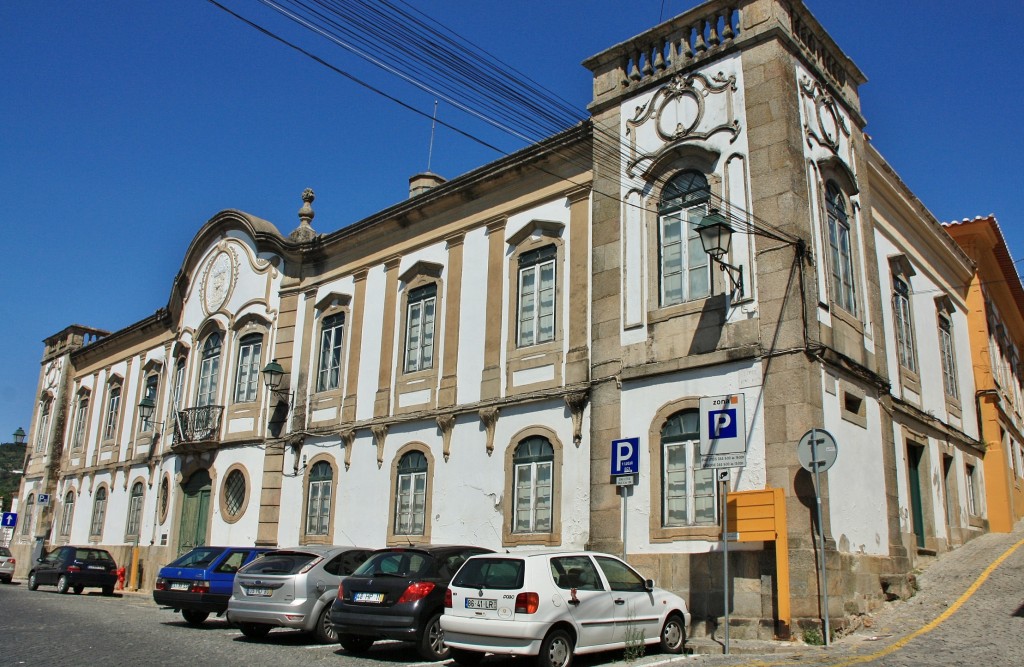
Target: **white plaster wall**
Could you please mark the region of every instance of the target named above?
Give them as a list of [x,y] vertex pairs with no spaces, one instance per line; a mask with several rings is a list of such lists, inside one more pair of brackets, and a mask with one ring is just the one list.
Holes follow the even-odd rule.
[[[867,428],[843,419],[841,409],[842,392],[830,393],[823,389],[823,404],[824,428],[832,434],[837,443],[838,450],[836,462],[826,473],[829,491],[828,511],[832,534],[840,550],[876,555],[887,555],[889,542],[887,519],[885,476],[880,420],[881,416],[878,402],[869,395],[863,398]],[[822,384],[830,383],[827,371],[822,370]]]
[[[262,447],[250,447],[226,449],[218,451],[214,464],[216,476],[211,486],[210,503],[210,544],[239,545],[254,544],[257,536],[260,502],[262,487],[264,453]],[[248,500],[244,514],[235,523],[227,522],[222,514],[221,504],[224,494],[224,484],[229,468],[236,464],[240,464],[245,468],[248,478],[247,496]]]
[[[650,543],[649,515],[659,512],[660,498],[651,496],[660,488],[660,481],[652,481],[649,442],[649,434],[657,413],[664,405],[683,398],[695,398],[742,392],[744,398],[747,438],[747,465],[732,469],[731,491],[763,489],[766,483],[763,413],[761,388],[762,379],[760,362],[744,361],[649,378],[639,382],[623,382],[621,397],[621,438],[640,437],[640,474],[627,503],[627,550],[632,553],[700,553],[717,549],[720,543],[699,540]],[[730,545],[730,549],[761,549],[759,542],[743,545]],[[607,479],[611,484],[610,469]]]
[[465,235],[464,246],[461,311],[460,316],[458,367],[457,374],[457,402],[464,404],[480,400],[480,389],[484,360],[487,309],[480,306],[487,301],[488,240],[485,228],[481,227],[470,231]]
[[[373,417],[375,396],[377,388],[381,349],[384,295],[386,290],[386,275],[382,264],[369,269],[367,274],[365,304],[358,376],[357,420],[369,419]],[[388,335],[397,336],[397,332],[387,332]]]

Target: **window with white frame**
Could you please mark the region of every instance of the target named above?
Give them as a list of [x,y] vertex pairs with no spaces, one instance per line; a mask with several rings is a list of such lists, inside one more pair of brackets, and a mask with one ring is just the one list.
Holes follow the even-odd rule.
[[903,277],[895,275],[892,277],[893,287],[892,299],[897,349],[897,357],[900,365],[913,372],[917,372],[916,350],[911,309],[909,284]]
[[435,311],[437,292],[437,283],[432,283],[409,291],[407,302],[406,342],[404,372],[409,373],[433,368]]
[[697,171],[684,171],[674,177],[665,184],[658,210],[659,221],[658,236],[660,306],[670,306],[707,297],[711,292],[711,279],[710,262],[697,233],[697,228],[707,213],[710,191],[707,178]]
[[952,319],[945,313],[939,312],[938,317],[938,322],[940,350],[944,390],[946,395],[954,399],[959,399],[959,392],[953,335]]
[[307,492],[306,535],[328,535],[330,524],[333,472],[330,464],[325,461],[321,461],[312,466],[309,474]]
[[699,457],[699,410],[685,410],[672,415],[661,428],[662,470],[662,526],[673,527],[696,525],[715,525],[717,510],[714,470],[701,468]]
[[75,491],[69,490],[65,496],[61,516],[61,520],[59,530],[59,536],[67,538],[70,534],[74,510],[75,498]]
[[[144,397],[152,401],[155,407],[157,400],[157,393],[159,382],[159,375],[155,372],[147,375],[143,392]],[[148,419],[140,419],[140,423],[139,427],[140,431],[147,432],[153,430],[153,425],[152,418]]]
[[22,537],[30,535],[35,503],[35,495],[30,493],[26,500],[23,513],[21,528],[21,533]]
[[324,317],[321,324],[320,351],[317,381],[317,391],[327,391],[338,389],[340,385],[340,373],[345,316],[343,311]]
[[974,465],[966,464],[966,488],[968,512],[974,516],[978,516],[980,513],[977,500],[980,496],[976,469]]
[[35,449],[36,454],[46,451],[46,446],[49,428],[52,400],[48,397],[40,402]]
[[253,333],[242,337],[239,343],[238,357],[236,373],[235,402],[239,403],[256,401],[258,395],[260,364],[263,339],[262,333]]
[[833,301],[852,314],[857,315],[856,290],[854,275],[850,217],[845,196],[834,181],[828,181],[826,185],[826,210],[832,281]]
[[106,487],[100,487],[97,491],[94,500],[92,515],[90,523],[90,538],[101,538],[104,525],[107,501],[107,491]]
[[76,405],[75,418],[72,435],[72,440],[71,444],[72,450],[78,450],[82,449],[84,445],[86,425],[89,405],[89,395],[85,393],[79,395]]
[[518,444],[513,456],[515,505],[513,523],[513,533],[546,533],[552,530],[553,477],[554,451],[550,441],[542,437],[534,436],[526,439]]
[[126,526],[126,536],[131,537],[138,537],[140,528],[140,523],[144,493],[142,482],[136,482],[131,488]]
[[107,440],[114,438],[116,433],[119,415],[121,398],[121,385],[111,384],[108,391],[107,409],[104,424],[103,438]]
[[222,341],[220,332],[214,332],[208,336],[203,346],[196,405],[200,407],[214,405],[217,398],[217,394],[219,374],[219,365],[221,353]]
[[185,366],[185,358],[179,358],[176,363],[174,372],[173,387],[173,393],[172,397],[175,411],[181,409],[184,390]]
[[522,254],[519,258],[518,303],[518,346],[524,347],[551,341],[555,336],[555,320],[556,270],[557,248],[552,244]]
[[394,535],[423,535],[425,530],[426,486],[428,467],[427,459],[423,453],[418,451],[411,451],[402,456],[397,471],[394,528]]

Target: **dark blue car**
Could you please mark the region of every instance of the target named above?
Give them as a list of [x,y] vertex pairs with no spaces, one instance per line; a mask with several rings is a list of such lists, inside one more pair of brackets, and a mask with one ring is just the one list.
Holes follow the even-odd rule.
[[201,546],[193,549],[168,565],[160,569],[153,593],[154,600],[158,605],[180,611],[189,624],[198,625],[204,622],[210,614],[223,615],[227,609],[232,590],[235,574],[242,566],[254,560],[270,549],[259,547],[239,547]]

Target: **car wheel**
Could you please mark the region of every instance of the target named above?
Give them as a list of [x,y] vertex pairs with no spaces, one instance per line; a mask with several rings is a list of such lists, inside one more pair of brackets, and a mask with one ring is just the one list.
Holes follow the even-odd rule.
[[194,610],[182,610],[182,615],[185,621],[189,624],[195,626],[201,625],[208,617],[210,613]]
[[35,572],[31,572],[28,579],[28,589],[34,591],[38,589],[38,583]]
[[361,654],[366,652],[373,644],[375,640],[369,637],[354,635],[342,634],[337,637],[340,644],[347,652],[354,654]]
[[426,625],[418,645],[418,653],[426,660],[435,661],[446,660],[449,656],[449,649],[444,643],[444,634],[440,624],[441,614],[436,614],[430,618]]
[[537,660],[538,667],[569,667],[572,660],[574,642],[568,633],[563,630],[553,630],[543,640]]
[[61,575],[57,582],[56,589],[59,594],[65,594],[69,591],[70,583],[68,577],[65,575]]
[[484,659],[486,653],[454,648],[450,648],[451,658],[457,663],[461,665],[470,666],[476,665]]
[[107,596],[114,596],[114,588],[113,584],[108,586],[102,586],[102,595]]
[[320,643],[334,643],[338,641],[338,635],[330,619],[331,605],[326,605],[322,611],[313,630],[313,634]]
[[663,653],[678,654],[682,652],[685,642],[685,626],[681,617],[676,614],[671,614],[666,620],[660,634],[660,648]]
[[80,594],[84,591],[84,586],[80,585],[73,586],[73,590],[75,594]]
[[245,637],[252,639],[261,639],[266,637],[269,633],[271,629],[271,626],[265,624],[243,623],[239,625],[239,629]]

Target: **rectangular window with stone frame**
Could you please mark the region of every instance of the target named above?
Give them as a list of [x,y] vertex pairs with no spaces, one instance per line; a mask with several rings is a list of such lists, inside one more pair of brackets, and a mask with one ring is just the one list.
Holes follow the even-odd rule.
[[409,291],[407,302],[406,341],[404,372],[410,373],[433,368],[434,344],[435,312],[437,289],[436,282]]

